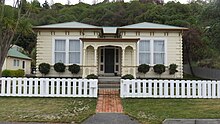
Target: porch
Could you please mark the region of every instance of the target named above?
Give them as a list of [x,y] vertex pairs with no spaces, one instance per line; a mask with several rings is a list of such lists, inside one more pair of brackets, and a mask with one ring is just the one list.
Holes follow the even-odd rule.
[[99,75],[97,76],[102,77],[115,76],[120,77],[126,74],[131,74],[135,76],[133,77],[136,77],[137,57],[137,52],[136,48],[138,39],[119,39],[111,38],[113,39],[93,38],[81,38],[83,45],[83,73],[82,77],[85,78],[87,75],[92,74]]

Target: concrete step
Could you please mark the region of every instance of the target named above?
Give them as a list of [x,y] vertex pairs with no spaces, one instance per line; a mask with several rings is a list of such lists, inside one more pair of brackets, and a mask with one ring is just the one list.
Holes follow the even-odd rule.
[[99,83],[98,86],[100,88],[114,88],[119,89],[120,88],[120,84],[118,83]]
[[111,83],[118,82],[116,83],[120,82],[121,77],[99,77],[98,80],[99,82],[106,83]]

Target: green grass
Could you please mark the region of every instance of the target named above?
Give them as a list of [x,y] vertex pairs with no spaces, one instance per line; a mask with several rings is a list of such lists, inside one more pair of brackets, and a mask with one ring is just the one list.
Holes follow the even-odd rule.
[[64,122],[62,123],[68,122],[66,123],[74,122],[78,123],[82,121],[91,115],[95,113],[96,101],[96,99],[86,98],[26,98],[6,97],[0,97],[0,121],[19,122]]
[[164,119],[170,119],[185,118],[189,119],[196,118],[209,118],[211,119],[216,118],[220,118],[220,99],[123,99],[123,105],[125,113],[135,118],[139,121],[144,124],[161,124]]

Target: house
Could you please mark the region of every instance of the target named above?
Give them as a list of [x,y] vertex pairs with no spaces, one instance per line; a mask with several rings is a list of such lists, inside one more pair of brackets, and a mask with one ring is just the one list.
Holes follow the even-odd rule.
[[7,57],[6,56],[5,61],[3,65],[3,70],[7,69],[8,70],[16,70],[20,69],[24,70],[25,74],[30,74],[31,72],[31,58],[25,55],[19,51],[20,48],[16,46],[15,46],[11,48],[10,48],[8,52]]
[[[183,78],[183,65],[182,42],[182,32],[188,28],[165,25],[145,22],[118,27],[102,27],[75,22],[67,22],[65,23],[54,24],[34,27],[34,29],[37,33],[37,66],[41,63],[48,63],[52,66],[56,63],[59,62],[65,63],[65,65],[78,64],[81,66],[81,70],[78,76],[82,76],[83,78],[90,74],[95,74],[101,76],[117,75],[121,76],[127,74],[131,74],[135,77],[143,76],[153,78],[158,76],[152,69],[145,75],[141,74],[137,71],[137,67],[141,64],[148,64],[152,67],[156,64],[163,64],[167,67],[173,63],[178,65],[178,72],[174,75],[169,75],[168,68],[167,71],[160,76],[164,78]],[[62,76],[67,77],[69,76],[73,76],[67,69],[64,74],[59,74],[52,68],[48,76]],[[38,76],[42,75],[37,71]]]

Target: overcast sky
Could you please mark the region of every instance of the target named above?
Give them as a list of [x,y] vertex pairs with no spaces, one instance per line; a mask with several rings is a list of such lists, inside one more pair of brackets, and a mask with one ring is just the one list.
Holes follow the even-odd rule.
[[[50,2],[51,4],[51,1],[55,2],[53,3],[58,3],[67,4],[67,2],[68,0],[47,0],[49,4]],[[83,2],[90,4],[92,4],[94,0],[80,0]],[[13,1],[15,0],[5,0],[6,2],[6,4],[11,5],[13,5]],[[79,2],[79,0],[69,0],[71,3],[71,4],[75,4]],[[182,3],[187,3],[187,0],[176,0],[174,1],[178,1]],[[41,4],[45,2],[45,0],[38,0]],[[173,1],[171,0],[164,0],[166,4],[167,1]],[[97,0],[98,2],[102,2],[104,0]],[[124,0],[125,2],[129,2],[131,0]],[[29,1],[33,1],[31,0],[26,0]],[[113,0],[109,0],[111,1]]]

